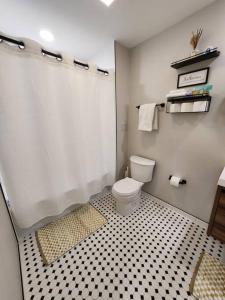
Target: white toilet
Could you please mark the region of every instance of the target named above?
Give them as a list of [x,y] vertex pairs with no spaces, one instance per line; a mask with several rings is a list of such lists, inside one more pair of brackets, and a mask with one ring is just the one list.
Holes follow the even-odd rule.
[[141,200],[140,198],[141,192],[141,188],[146,182],[150,182],[152,180],[153,170],[155,165],[155,161],[140,157],[136,156],[131,156],[130,158],[131,178],[127,177],[115,183],[112,188],[112,193],[116,201],[116,208],[118,213],[125,216],[131,213],[136,210],[139,206]]

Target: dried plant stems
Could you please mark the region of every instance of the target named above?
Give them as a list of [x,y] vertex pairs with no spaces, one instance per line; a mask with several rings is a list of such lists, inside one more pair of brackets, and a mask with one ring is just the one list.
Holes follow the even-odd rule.
[[190,42],[194,50],[196,49],[200,39],[202,35],[203,30],[204,29],[201,28],[197,29],[196,33],[192,32],[192,37]]

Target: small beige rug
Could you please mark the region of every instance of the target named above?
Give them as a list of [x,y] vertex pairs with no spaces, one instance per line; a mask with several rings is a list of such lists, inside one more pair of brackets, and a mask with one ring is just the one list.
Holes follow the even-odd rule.
[[36,237],[40,252],[42,257],[45,264],[50,264],[92,233],[107,223],[107,219],[97,210],[89,204],[87,204],[58,220],[45,226],[36,232]]
[[206,300],[225,300],[225,266],[219,260],[204,252],[203,252],[200,257],[195,269],[190,285],[190,291],[197,299]]

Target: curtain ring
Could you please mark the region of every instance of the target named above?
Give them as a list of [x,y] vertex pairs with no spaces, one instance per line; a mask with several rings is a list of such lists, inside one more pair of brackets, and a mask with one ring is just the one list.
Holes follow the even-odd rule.
[[22,50],[26,49],[25,48],[25,44],[23,43],[19,44],[18,43],[18,48]]

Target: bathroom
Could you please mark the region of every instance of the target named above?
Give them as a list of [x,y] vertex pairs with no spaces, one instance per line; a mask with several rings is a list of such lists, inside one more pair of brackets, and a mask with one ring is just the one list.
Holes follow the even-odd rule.
[[225,2],[221,0],[156,0],[87,0],[45,1],[10,0],[1,2],[0,19],[0,181],[1,185],[0,202],[0,284],[1,300],[121,299],[148,300],[225,299],[225,140],[225,57]]

